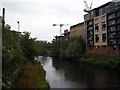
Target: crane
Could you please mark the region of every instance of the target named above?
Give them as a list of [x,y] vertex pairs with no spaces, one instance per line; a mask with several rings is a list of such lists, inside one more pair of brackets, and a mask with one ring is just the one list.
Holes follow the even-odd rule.
[[91,5],[89,7],[88,5],[86,1],[87,0],[84,1],[86,9],[85,7],[84,12],[88,12],[89,14],[89,12],[92,8],[93,2],[93,0],[91,1]]
[[60,36],[62,36],[62,27],[64,26],[68,26],[70,24],[53,24],[53,26],[60,26]]

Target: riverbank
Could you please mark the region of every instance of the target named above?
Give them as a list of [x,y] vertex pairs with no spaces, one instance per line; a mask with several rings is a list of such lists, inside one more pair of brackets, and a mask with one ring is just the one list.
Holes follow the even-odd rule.
[[42,88],[49,89],[49,85],[46,80],[45,78],[46,74],[46,73],[42,66],[40,62],[36,61],[30,62],[32,61],[27,61],[26,63],[21,65],[18,67],[16,67],[9,65],[9,68],[5,69],[5,71],[3,71],[3,88],[39,88],[37,89],[41,88],[40,89]]
[[49,87],[49,86],[46,80],[45,79],[46,73],[43,68],[40,64],[40,62],[34,61],[36,62],[31,63],[33,62],[27,62],[24,66],[19,73],[18,77],[16,81],[15,88],[44,88],[48,89]]
[[101,67],[104,67],[112,69],[120,70],[120,66],[119,68],[120,64],[120,56],[112,55],[114,56],[110,55],[96,55],[90,54],[86,54],[82,56],[79,60],[80,62],[89,64]]

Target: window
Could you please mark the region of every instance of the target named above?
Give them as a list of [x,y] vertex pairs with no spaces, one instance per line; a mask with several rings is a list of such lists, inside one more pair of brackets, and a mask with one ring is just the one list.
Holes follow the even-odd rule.
[[102,22],[102,30],[106,30],[106,22]]
[[95,24],[95,31],[98,32],[99,28],[98,24]]
[[99,34],[95,35],[95,42],[98,43],[99,41],[99,35],[97,35]]
[[98,18],[95,18],[94,21],[98,21]]
[[106,42],[106,33],[105,33],[103,34],[102,35],[102,42]]
[[106,15],[102,16],[101,15],[101,19],[106,19]]

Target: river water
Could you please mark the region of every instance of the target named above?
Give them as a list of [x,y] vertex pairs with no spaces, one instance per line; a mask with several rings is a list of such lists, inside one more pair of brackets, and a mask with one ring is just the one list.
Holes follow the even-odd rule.
[[96,67],[87,65],[86,64],[82,64],[79,62],[75,60],[76,61],[65,60],[61,60],[50,57],[40,57],[36,59],[40,60],[42,65],[43,65],[44,69],[46,72],[46,79],[48,82],[51,88],[120,88],[120,72],[116,71],[113,71],[106,69]]

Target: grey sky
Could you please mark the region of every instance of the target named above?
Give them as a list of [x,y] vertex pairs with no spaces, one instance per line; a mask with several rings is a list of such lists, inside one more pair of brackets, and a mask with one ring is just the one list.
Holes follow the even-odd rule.
[[[69,29],[70,26],[78,23],[83,22],[83,15],[85,14],[83,11],[84,7],[85,9],[84,0],[30,0],[17,0],[17,2],[14,1],[16,0],[5,0],[7,1],[1,0],[0,3],[0,8],[6,8],[6,23],[8,23],[12,28],[10,29],[15,30],[17,30],[17,21],[21,22],[20,23],[20,30],[21,32],[26,31],[31,32],[31,37],[37,37],[37,40],[44,40],[51,41],[54,37],[56,35],[60,35],[59,26],[53,27],[52,24],[57,24],[61,23],[70,24],[69,26],[64,26],[62,29],[62,33],[65,29]],[[93,8],[95,8],[107,2],[112,1],[110,0],[93,0],[93,4]],[[87,1],[89,5],[92,0],[87,0]]]

